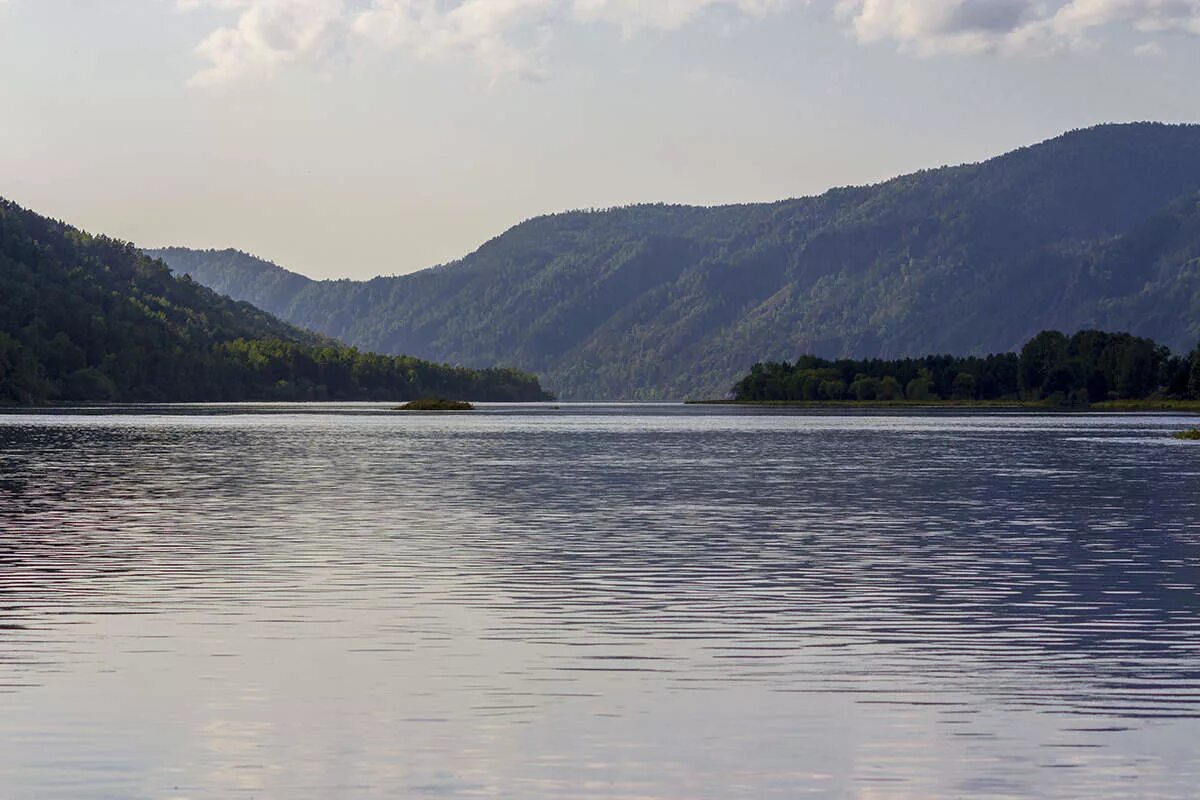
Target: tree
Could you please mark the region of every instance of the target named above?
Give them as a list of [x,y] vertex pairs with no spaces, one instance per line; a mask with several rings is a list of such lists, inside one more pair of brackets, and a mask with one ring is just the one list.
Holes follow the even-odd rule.
[[892,375],[887,375],[881,381],[877,395],[878,399],[888,401],[901,400],[904,396],[903,388],[897,380]]
[[846,385],[844,381],[838,380],[829,380],[822,383],[820,387],[821,394],[824,399],[836,401],[842,400],[845,396],[846,392]]
[[1200,399],[1200,345],[1198,345],[1191,355],[1191,365],[1189,374],[1187,391],[1188,395],[1191,399]]
[[1040,390],[1041,396],[1048,397],[1057,394],[1065,396],[1071,392],[1075,385],[1075,374],[1067,363],[1060,363],[1052,368],[1045,378]]
[[88,367],[73,371],[65,380],[61,395],[62,399],[78,401],[108,401],[114,399],[117,393],[115,385],[105,374],[94,368]]
[[1108,378],[1103,371],[1097,369],[1092,371],[1087,380],[1086,385],[1086,390],[1089,397],[1101,401],[1107,398],[1109,390]]
[[1120,398],[1133,399],[1147,396],[1157,388],[1158,366],[1154,344],[1148,340],[1136,340],[1132,345],[1124,349],[1118,362],[1117,389]]
[[1067,337],[1059,331],[1043,331],[1025,344],[1020,353],[1019,372],[1019,384],[1022,395],[1035,399],[1046,391],[1045,383],[1053,370],[1063,364],[1067,359],[1068,342]]
[[861,373],[856,376],[854,382],[849,386],[849,391],[857,400],[864,401],[870,401],[878,398],[880,387],[880,380]]
[[975,398],[976,388],[976,380],[974,376],[969,373],[963,372],[959,372],[956,376],[953,383],[953,398],[957,400],[970,400]]
[[915,401],[926,401],[939,399],[933,389],[932,373],[926,369],[919,370],[918,376],[909,381],[906,387],[906,395],[907,399]]

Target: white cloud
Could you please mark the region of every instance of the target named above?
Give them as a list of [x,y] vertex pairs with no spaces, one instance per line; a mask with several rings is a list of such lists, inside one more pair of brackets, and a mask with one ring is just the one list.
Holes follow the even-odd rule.
[[1064,32],[1079,32],[1116,23],[1128,24],[1145,33],[1155,33],[1173,31],[1200,35],[1200,0],[1072,0],[1056,12],[1050,22],[1057,29]]
[[317,61],[331,52],[343,34],[346,10],[345,0],[179,0],[178,5],[183,11],[205,6],[238,12],[235,24],[215,30],[203,39],[196,48],[196,53],[211,64],[192,77],[193,85],[214,85],[247,76],[269,76],[280,67],[296,63]]
[[864,44],[893,43],[902,51],[927,56],[944,53],[1028,53],[1084,47],[1094,44],[1094,36],[1103,29],[1121,27],[1147,34],[1174,32],[1200,35],[1200,0],[985,0],[837,0],[836,14],[847,23],[857,40]]
[[230,25],[211,32],[196,48],[208,66],[193,77],[193,84],[206,85],[271,74],[286,65],[320,61],[337,52],[371,46],[427,60],[467,59],[491,77],[537,78],[544,74],[546,44],[565,26],[597,23],[617,26],[628,36],[647,29],[676,30],[711,12],[755,20],[790,7],[811,5],[840,21],[857,41],[865,45],[891,44],[902,52],[920,55],[997,53],[1025,54],[1094,46],[1108,29],[1124,28],[1148,39],[1136,51],[1143,55],[1157,53],[1152,37],[1165,33],[1200,35],[1200,0],[174,0],[180,9],[210,8],[230,14]]
[[438,0],[374,0],[369,8],[355,15],[352,24],[354,34],[382,47],[400,49],[424,59],[443,59],[464,57],[475,60],[493,77],[512,75],[528,78],[540,75],[538,52],[549,33],[548,24],[560,10],[559,0],[464,0],[452,6]]
[[572,7],[574,19],[585,22],[602,21],[619,26],[628,34],[644,28],[677,29],[690,22],[704,11],[722,9],[754,17],[760,17],[791,4],[794,0],[573,0]]
[[403,51],[419,59],[437,60],[464,58],[474,61],[491,77],[537,78],[543,73],[542,53],[556,30],[566,25],[601,22],[618,26],[628,35],[643,28],[677,29],[709,10],[723,10],[742,16],[759,17],[785,6],[808,0],[175,0],[179,9],[213,8],[238,13],[233,24],[210,33],[197,48],[197,53],[211,64],[192,78],[193,85],[219,84],[245,76],[268,75],[285,64],[319,60],[338,48],[370,44],[379,48]]
[[857,39],[865,45],[888,41],[897,43],[901,50],[928,56],[940,52],[973,53],[996,49],[1029,22],[1033,11],[1029,0],[867,0],[838,0],[837,15],[847,21]]

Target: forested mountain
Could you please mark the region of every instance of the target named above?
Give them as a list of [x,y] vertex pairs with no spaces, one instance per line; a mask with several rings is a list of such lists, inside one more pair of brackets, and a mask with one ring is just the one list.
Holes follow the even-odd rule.
[[928,170],[872,186],[832,190],[820,196],[765,204],[706,208],[654,205],[552,215],[523,222],[458,262],[409,275],[364,281],[312,281],[235,251],[157,251],[178,272],[300,324],[361,346],[472,365],[504,363],[537,372],[565,399],[661,399],[724,395],[752,363],[814,354],[822,357],[892,358],[936,352],[978,355],[1013,350],[1042,329],[1108,329],[1154,338],[1179,352],[1189,351],[1200,336],[1200,127],[1141,123],[1081,130],[977,164]]
[[68,400],[197,401],[201,400],[406,399],[433,393],[476,399],[530,400],[547,399],[533,376],[509,370],[476,371],[432,364],[412,358],[365,354],[328,338],[293,327],[244,302],[233,301],[185,277],[174,277],[168,267],[127,243],[88,234],[0,199],[0,404]]

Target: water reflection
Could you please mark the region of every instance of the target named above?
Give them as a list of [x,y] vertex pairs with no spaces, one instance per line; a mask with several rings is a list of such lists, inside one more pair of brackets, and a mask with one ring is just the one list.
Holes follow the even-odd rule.
[[0,419],[0,734],[17,745],[0,754],[0,782],[37,797],[374,796],[666,797],[1189,796],[1200,774],[1192,743],[1200,732],[1200,538],[1195,451],[1164,438],[1179,420],[1125,417],[821,417],[670,408],[495,409],[465,417],[395,415],[359,404],[299,414],[296,408],[147,409],[135,414],[22,415]]

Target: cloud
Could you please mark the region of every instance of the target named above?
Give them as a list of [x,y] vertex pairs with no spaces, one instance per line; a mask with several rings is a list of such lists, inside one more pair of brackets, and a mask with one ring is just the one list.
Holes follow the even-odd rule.
[[319,61],[333,51],[344,32],[346,8],[345,0],[179,0],[178,7],[184,10],[206,7],[239,12],[235,25],[214,30],[197,45],[196,53],[210,65],[194,75],[190,82],[199,86],[219,84],[247,76],[269,76],[281,67],[292,64]]
[[1178,32],[1200,35],[1200,0],[1073,0],[1057,11],[1051,19],[1051,24],[1058,29],[1066,32],[1083,31],[1116,23],[1128,24],[1144,33]]
[[707,10],[724,10],[753,17],[760,17],[791,4],[793,0],[575,0],[572,4],[573,17],[580,22],[602,21],[621,27],[628,35],[645,28],[677,29],[688,23]]
[[381,47],[403,50],[419,58],[439,60],[463,57],[476,61],[494,78],[509,75],[526,78],[540,77],[539,52],[549,34],[549,23],[561,12],[559,0],[465,0],[449,7],[438,0],[374,0],[369,8],[355,15],[351,27],[354,34]]
[[543,76],[542,53],[555,30],[569,24],[602,22],[619,26],[629,35],[644,28],[678,29],[709,9],[725,8],[740,14],[760,16],[793,0],[460,0],[456,4],[439,0],[372,0],[370,7],[355,16],[351,27],[355,34],[382,47],[404,50],[420,58],[439,60],[463,57],[476,61],[493,78],[507,76],[534,78]]
[[288,64],[318,61],[339,49],[368,45],[380,49],[401,51],[421,60],[468,59],[494,79],[503,77],[538,78],[544,74],[543,54],[557,29],[573,24],[604,23],[618,26],[628,35],[643,29],[677,29],[709,11],[723,10],[740,16],[757,17],[806,0],[175,0],[180,9],[212,8],[238,13],[235,23],[210,33],[197,47],[197,53],[210,64],[191,79],[194,85],[214,85],[244,77],[268,75]]
[[1092,47],[1096,33],[1108,28],[1126,28],[1145,34],[1172,32],[1200,35],[1200,0],[1028,0],[837,0],[836,13],[849,27],[856,39],[863,44],[894,43],[900,51],[925,56],[947,53],[966,54],[991,52],[1022,54]]
[[902,50],[930,56],[941,52],[974,53],[996,49],[1030,21],[1033,3],[1027,0],[880,0],[838,0],[837,15],[848,23],[858,41],[865,44],[894,41]]
[[813,6],[819,14],[831,14],[859,43],[869,46],[892,45],[901,52],[923,57],[993,53],[1016,55],[1071,51],[1096,46],[1110,30],[1122,29],[1147,39],[1135,51],[1148,56],[1159,51],[1152,38],[1165,33],[1200,35],[1200,0],[174,0],[180,9],[208,8],[230,14],[230,24],[206,35],[196,52],[208,65],[191,79],[194,85],[215,85],[249,77],[269,76],[288,65],[319,62],[339,53],[370,49],[402,52],[416,59],[435,61],[468,60],[491,78],[541,78],[548,72],[544,57],[557,32],[571,25],[605,24],[619,28],[627,38],[645,30],[677,30],[710,13],[755,21],[789,8]]

